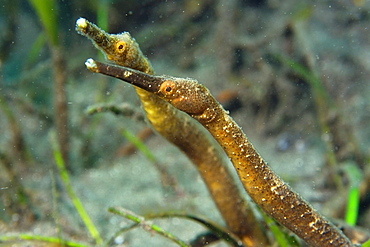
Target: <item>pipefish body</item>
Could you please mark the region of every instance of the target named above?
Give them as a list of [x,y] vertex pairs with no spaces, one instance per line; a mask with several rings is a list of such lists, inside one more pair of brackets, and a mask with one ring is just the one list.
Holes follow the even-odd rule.
[[304,200],[297,194],[277,175],[271,169],[251,144],[241,129],[210,93],[208,89],[195,80],[165,76],[153,76],[128,68],[100,63],[88,58],[85,64],[89,70],[117,78],[141,88],[166,101],[177,109],[186,113],[204,126],[221,146],[232,162],[245,189],[256,204],[276,220],[312,246],[320,247],[325,246],[354,246],[346,236],[336,227],[317,212]]

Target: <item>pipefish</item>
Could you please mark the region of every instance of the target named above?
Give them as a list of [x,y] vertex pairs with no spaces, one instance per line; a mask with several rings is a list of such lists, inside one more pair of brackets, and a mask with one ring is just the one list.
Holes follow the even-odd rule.
[[318,213],[303,199],[296,193],[277,175],[271,169],[248,140],[242,130],[210,93],[208,89],[195,80],[165,76],[153,76],[128,68],[96,62],[92,59],[88,59],[85,64],[90,71],[103,74],[117,78],[143,89],[165,100],[177,109],[186,113],[204,126],[221,146],[231,160],[246,191],[257,205],[278,222],[296,234],[310,245],[319,247],[326,246],[354,246],[346,236],[335,226]]
[[[240,194],[238,189],[232,177],[229,172],[225,167],[223,158],[211,139],[208,133],[195,121],[158,96],[139,87],[135,87],[149,122],[156,131],[179,148],[193,163],[202,177],[211,195],[227,226],[230,231],[239,237],[244,246],[267,246],[267,239],[261,228],[251,209]],[[97,48],[101,50],[107,59],[118,65],[129,67],[150,74],[154,74],[154,71],[148,59],[144,56],[135,40],[127,31],[120,34],[109,34],[99,28],[95,25],[83,18],[79,18],[76,23],[76,30],[81,34],[89,38]]]

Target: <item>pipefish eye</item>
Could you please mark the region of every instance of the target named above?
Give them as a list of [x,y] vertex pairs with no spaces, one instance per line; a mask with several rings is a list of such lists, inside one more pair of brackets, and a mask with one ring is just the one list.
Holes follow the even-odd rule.
[[175,82],[168,80],[167,80],[163,82],[160,87],[159,91],[164,95],[168,96],[173,94],[176,88],[176,86]]
[[122,41],[119,41],[118,43],[117,41],[116,48],[118,52],[123,52],[124,51],[126,47],[126,43]]

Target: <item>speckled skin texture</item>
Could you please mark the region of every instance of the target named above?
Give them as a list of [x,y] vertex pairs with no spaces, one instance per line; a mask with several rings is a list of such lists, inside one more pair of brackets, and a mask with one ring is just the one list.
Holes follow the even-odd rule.
[[[173,107],[174,105],[179,109],[190,109],[187,105],[188,100],[183,98],[176,92],[167,89],[172,86],[172,79],[167,83],[162,83],[157,87],[153,86],[144,90],[140,88],[136,87],[136,91],[141,101],[149,121],[156,131],[183,151],[194,164],[201,175],[214,201],[225,221],[229,230],[241,239],[244,246],[267,246],[267,239],[255,218],[253,213],[242,198],[230,174],[224,166],[219,150],[214,147],[209,135],[198,123],[190,118],[184,113]],[[135,41],[128,33],[124,33],[117,35],[108,34],[93,24],[81,18],[77,22],[76,28],[78,32],[92,40],[95,46],[103,52],[108,60],[112,61],[116,64],[134,69],[150,74],[154,73],[149,61],[143,55],[138,45]],[[112,77],[127,77],[131,73],[118,71],[113,73]],[[204,110],[202,105],[193,108],[192,113],[197,113]],[[90,69],[96,72],[102,72],[98,67]],[[157,92],[158,96],[152,93],[154,88],[158,88]],[[105,72],[112,73],[114,67],[108,67],[112,68]],[[159,96],[165,97],[166,100],[161,99]]]
[[[160,90],[158,94],[179,109],[187,113],[202,124],[212,135],[222,147],[233,164],[245,189],[254,201],[267,213],[280,223],[292,231],[312,246],[322,247],[323,246],[353,246],[348,239],[342,232],[320,215],[285,183],[275,174],[247,139],[244,133],[217,101],[212,96],[206,88],[193,80],[173,79],[175,83],[170,83],[165,81],[167,85],[171,85],[171,89],[166,86],[164,90]],[[176,92],[172,94],[169,92]]]

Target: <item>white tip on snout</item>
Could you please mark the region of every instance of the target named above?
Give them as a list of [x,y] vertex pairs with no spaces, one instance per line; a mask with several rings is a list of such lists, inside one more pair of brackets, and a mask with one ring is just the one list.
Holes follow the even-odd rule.
[[79,17],[81,18],[77,19],[76,24],[78,27],[83,29],[87,27],[88,23],[87,25],[87,20],[85,18]]
[[85,64],[88,69],[92,71],[96,71],[97,69],[97,65],[95,61],[91,58],[90,58],[86,60]]

